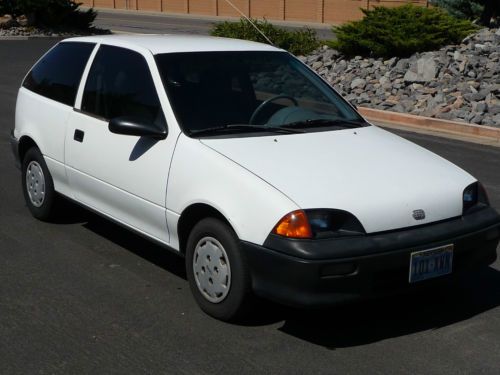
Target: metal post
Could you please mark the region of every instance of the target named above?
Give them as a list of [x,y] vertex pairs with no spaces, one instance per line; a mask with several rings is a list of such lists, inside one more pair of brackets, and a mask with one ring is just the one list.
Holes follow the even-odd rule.
[[218,0],[213,0],[213,13],[214,13],[216,17],[217,16],[219,15],[218,8]]
[[318,0],[317,3],[316,21],[318,21],[322,23],[324,23],[325,15],[325,1],[323,0]]

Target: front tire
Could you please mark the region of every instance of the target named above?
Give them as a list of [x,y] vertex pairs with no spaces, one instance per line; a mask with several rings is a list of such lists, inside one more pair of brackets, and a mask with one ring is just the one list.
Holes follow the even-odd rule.
[[42,154],[38,148],[32,146],[26,153],[23,159],[22,168],[22,184],[24,197],[27,205],[32,215],[39,220],[46,221],[53,217],[55,209],[56,191],[55,193],[53,181]]
[[186,271],[191,290],[197,303],[203,311],[215,318],[225,321],[232,321],[242,317],[245,313],[250,292],[250,278],[247,264],[239,246],[239,242],[233,230],[226,223],[214,218],[205,218],[195,225],[188,238],[186,253]]

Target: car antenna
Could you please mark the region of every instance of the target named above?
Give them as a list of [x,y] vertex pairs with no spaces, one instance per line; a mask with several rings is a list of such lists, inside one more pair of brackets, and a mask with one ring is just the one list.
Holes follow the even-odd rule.
[[275,46],[273,42],[264,34],[252,20],[248,17],[235,5],[229,0],[225,0],[226,4],[227,3],[234,9],[252,25],[265,39],[270,45]]

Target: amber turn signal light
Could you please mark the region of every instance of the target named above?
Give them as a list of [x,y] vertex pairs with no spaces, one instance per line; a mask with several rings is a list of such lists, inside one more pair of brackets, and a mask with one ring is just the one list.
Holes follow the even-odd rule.
[[312,231],[305,212],[301,210],[297,210],[290,213],[283,217],[274,228],[273,233],[286,237],[293,238],[312,238]]

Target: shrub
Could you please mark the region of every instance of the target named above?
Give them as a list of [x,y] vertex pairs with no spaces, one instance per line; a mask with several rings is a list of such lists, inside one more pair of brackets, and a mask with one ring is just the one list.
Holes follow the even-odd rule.
[[2,0],[0,3],[0,12],[11,14],[15,16],[19,16],[25,14],[29,14],[34,15],[35,21],[37,26],[56,28],[85,29],[90,29],[97,14],[92,8],[84,12],[79,10],[80,3],[77,3],[73,0]]
[[444,11],[438,8],[427,8],[410,5],[395,8],[378,7],[373,10],[363,10],[365,17],[360,21],[350,22],[338,27],[333,28],[338,40],[327,43],[332,47],[349,56],[357,55],[379,57],[407,57],[414,53],[438,49],[446,44],[456,44],[478,28],[469,21],[456,19]]
[[[291,31],[281,28],[276,27],[267,21],[252,20],[263,33],[278,47],[286,50],[296,55],[307,54],[311,52],[319,46],[319,41],[317,37],[316,32],[308,28]],[[211,35],[216,36],[241,39],[265,43],[269,43],[251,24],[247,19],[241,18],[239,22],[224,22],[216,24],[211,31]]]
[[441,8],[447,11],[451,15],[457,18],[473,20],[479,18],[482,12],[484,7],[478,1],[470,0],[432,0],[432,4]]
[[[432,4],[442,8],[455,17],[468,19],[477,21],[480,24],[489,27],[493,27],[498,23],[500,15],[500,1],[496,0],[432,0]],[[492,23],[492,18],[497,19]]]
[[48,6],[38,10],[36,14],[36,18],[39,22],[40,25],[50,27],[58,27],[78,29],[88,29],[92,27],[92,24],[97,14],[92,8],[84,12],[79,10],[78,9],[80,4],[76,3],[72,0],[43,0],[49,2]]

